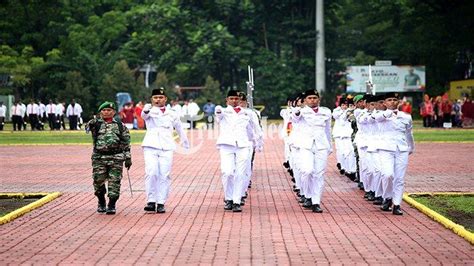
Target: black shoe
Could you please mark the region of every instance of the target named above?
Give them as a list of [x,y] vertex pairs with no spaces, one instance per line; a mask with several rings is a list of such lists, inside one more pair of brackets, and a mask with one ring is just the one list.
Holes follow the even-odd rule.
[[144,211],[154,212],[156,211],[156,207],[155,202],[148,202],[146,206],[144,207]]
[[312,205],[312,211],[316,213],[322,213],[323,211],[320,207],[320,205],[318,204],[314,204],[316,205]]
[[363,182],[359,182],[358,185],[358,186],[360,190],[364,190],[364,187]]
[[99,202],[97,210],[98,213],[104,213],[106,212],[106,208],[105,204],[103,205],[102,206]]
[[341,170],[341,164],[339,163],[337,163],[336,166],[338,169],[339,170]]
[[297,193],[296,191],[296,196],[299,197],[301,197],[301,195],[299,191]]
[[348,177],[351,181],[355,181],[355,177],[356,179],[355,174],[356,173],[350,173],[346,172],[345,174],[347,178]]
[[310,198],[305,198],[305,201],[302,206],[305,208],[310,209],[312,206],[312,202]]
[[394,204],[392,213],[395,215],[403,215],[403,213],[400,207],[400,205],[395,205]]
[[293,187],[293,192],[299,192],[301,190],[295,187],[294,189]]
[[294,177],[294,173],[292,169],[288,169],[288,173],[289,173],[291,177]]
[[294,177],[292,177],[291,180],[294,184],[296,181]]
[[251,188],[252,184],[252,181],[250,179],[249,183],[248,188]]
[[373,203],[373,205],[382,205],[383,201],[383,198],[381,197],[376,197]]
[[108,205],[106,209],[106,214],[110,215],[114,215],[116,212],[116,203],[117,199],[109,199],[109,201]]
[[345,170],[344,169],[340,169],[339,173],[342,175],[346,174],[345,173]]
[[290,165],[288,161],[287,161],[283,163],[283,166],[288,169],[289,167],[290,169]]
[[245,204],[245,200],[242,196],[240,206],[244,206]]
[[367,199],[369,201],[374,201],[375,199],[375,193],[372,191],[370,191]]
[[362,198],[367,199],[368,199],[368,198],[370,194],[370,192],[365,192],[364,197]]
[[391,205],[392,207],[392,199],[388,198],[390,199],[385,199],[383,202],[381,207],[379,208],[383,211],[390,211],[392,210]]
[[232,210],[233,205],[233,201],[231,200],[227,200],[226,202],[225,200],[225,205],[224,210]]
[[157,204],[156,212],[159,213],[165,213],[166,210],[165,209],[164,204]]
[[246,191],[244,196],[241,197],[244,199],[246,199],[248,197],[248,193]]
[[299,203],[304,203],[305,201],[305,199],[304,194],[303,196],[302,194],[298,200]]
[[240,204],[233,204],[232,207],[232,211],[235,212],[242,212],[242,210]]

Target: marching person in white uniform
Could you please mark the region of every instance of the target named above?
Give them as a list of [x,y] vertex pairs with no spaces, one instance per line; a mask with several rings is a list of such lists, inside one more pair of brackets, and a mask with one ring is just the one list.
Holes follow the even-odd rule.
[[242,195],[242,188],[245,184],[248,167],[248,161],[252,153],[252,149],[256,139],[255,132],[255,128],[259,126],[252,118],[251,110],[241,108],[239,105],[240,100],[239,91],[232,90],[227,93],[227,107],[216,106],[215,111],[216,122],[219,124],[219,136],[216,143],[220,153],[222,179],[224,194],[225,205],[224,209],[238,212],[242,211],[240,204]]
[[403,213],[400,207],[404,189],[404,179],[408,163],[408,156],[414,152],[414,143],[412,131],[412,120],[411,115],[398,110],[398,95],[394,93],[387,93],[385,96],[384,105],[388,108],[384,111],[379,113],[374,117],[381,127],[381,146],[379,152],[381,167],[382,181],[384,193],[384,201],[381,209],[384,211],[390,211],[393,203],[393,215],[402,215]]
[[328,155],[332,152],[331,135],[331,112],[329,108],[319,106],[320,100],[319,93],[315,90],[309,90],[305,92],[304,99],[305,107],[295,107],[292,112],[292,122],[299,127],[297,131],[291,133],[294,134],[293,146],[298,150],[298,166],[300,170],[301,178],[301,185],[304,191],[306,200],[302,207],[311,208],[313,212],[320,213],[323,211],[320,206],[322,194],[324,187],[324,177]]
[[147,130],[142,145],[144,153],[145,167],[145,186],[147,197],[147,203],[143,210],[160,213],[165,213],[165,204],[169,194],[171,179],[170,175],[173,157],[173,151],[177,148],[173,136],[174,129],[176,129],[182,145],[185,149],[189,149],[189,143],[186,135],[181,125],[180,114],[169,108],[165,107],[167,99],[163,89],[153,89],[151,99],[152,104],[146,104],[143,109],[141,115],[145,122]]

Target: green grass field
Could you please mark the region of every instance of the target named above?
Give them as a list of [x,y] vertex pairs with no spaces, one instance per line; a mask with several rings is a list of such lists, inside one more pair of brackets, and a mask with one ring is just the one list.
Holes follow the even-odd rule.
[[474,194],[470,194],[466,195],[409,195],[420,203],[426,206],[451,220],[456,223],[464,226],[470,232],[474,233]]
[[[51,131],[47,130],[43,131],[11,131],[11,124],[7,124],[5,130],[0,132],[0,145],[34,145],[57,144],[92,144],[92,138],[90,134],[87,134],[83,131]],[[416,142],[474,142],[474,129],[425,129],[415,123],[414,136]],[[145,132],[144,130],[131,130],[131,140],[132,144],[139,144],[143,139]],[[267,123],[278,123],[278,120],[271,120]]]

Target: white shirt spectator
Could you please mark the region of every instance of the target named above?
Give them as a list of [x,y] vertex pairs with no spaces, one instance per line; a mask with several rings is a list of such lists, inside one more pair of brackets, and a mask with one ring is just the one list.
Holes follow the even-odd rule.
[[27,115],[34,114],[38,115],[39,113],[39,105],[35,103],[31,104],[31,103],[27,105],[26,109]]
[[80,117],[83,110],[80,104],[79,103],[75,103],[73,107],[72,104],[69,104],[66,111],[66,115],[67,117],[72,116],[76,116]]

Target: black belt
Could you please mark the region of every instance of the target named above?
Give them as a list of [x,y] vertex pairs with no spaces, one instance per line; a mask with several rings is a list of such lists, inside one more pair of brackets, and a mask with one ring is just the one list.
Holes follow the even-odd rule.
[[124,152],[122,151],[118,151],[114,150],[108,151],[100,151],[94,150],[94,154],[95,153],[99,155],[114,155],[119,154]]

